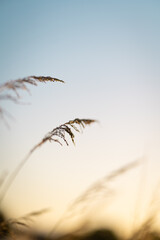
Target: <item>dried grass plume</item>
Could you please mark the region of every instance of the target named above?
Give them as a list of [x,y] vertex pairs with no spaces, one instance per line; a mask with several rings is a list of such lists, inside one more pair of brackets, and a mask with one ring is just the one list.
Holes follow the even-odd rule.
[[74,136],[73,130],[75,130],[77,132],[81,131],[80,130],[80,128],[85,128],[85,126],[89,125],[98,121],[91,119],[81,119],[77,118],[73,120],[71,120],[55,128],[51,131],[46,134],[43,139],[30,150],[26,157],[22,160],[9,177],[7,182],[0,194],[0,204],[4,198],[10,187],[14,181],[19,172],[27,161],[31,155],[35,150],[41,146],[46,142],[51,142],[53,141],[58,143],[63,146],[62,141],[66,143],[66,145],[69,145],[68,141],[66,138],[66,134],[68,135],[73,143],[75,143],[74,138],[75,140],[75,134]]
[[[51,82],[59,82],[64,83],[64,81],[57,78],[55,78],[48,76],[29,76],[27,77],[15,80],[9,81],[1,85],[0,86],[0,100],[9,100],[15,103],[21,103],[20,101],[20,97],[19,90],[23,90],[28,92],[29,94],[30,92],[28,86],[28,85],[32,85],[37,86],[38,82],[44,82],[42,83]],[[5,116],[10,117],[9,113],[4,109],[3,109],[0,104],[0,116],[6,124],[8,126],[7,121],[6,123]],[[8,92],[10,90],[15,94],[13,95]]]

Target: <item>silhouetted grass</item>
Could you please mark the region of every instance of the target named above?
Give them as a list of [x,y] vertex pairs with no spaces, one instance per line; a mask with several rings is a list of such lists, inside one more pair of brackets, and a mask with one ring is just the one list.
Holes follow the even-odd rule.
[[[27,91],[28,93],[30,92],[28,86],[28,85],[32,85],[37,86],[37,83],[40,82],[46,83],[47,82],[59,82],[64,83],[64,81],[57,78],[55,78],[48,76],[27,76],[29,77],[22,78],[15,80],[9,81],[1,85],[0,86],[0,100],[9,100],[15,103],[21,103],[20,101],[20,97],[19,90]],[[7,117],[11,118],[12,116],[8,113],[6,109],[2,108],[0,104],[0,116],[3,120],[7,126],[9,126],[7,122],[5,117]],[[15,94],[13,95],[7,92],[11,91]]]
[[[1,206],[0,209],[0,239],[7,240],[14,239],[19,240],[19,239],[50,240],[56,239],[63,240],[122,240],[116,233],[108,229],[98,229],[81,234],[74,232],[67,234],[65,234],[58,238],[54,234],[58,227],[62,222],[80,214],[88,208],[98,197],[105,198],[113,192],[110,192],[109,183],[116,178],[121,176],[135,167],[139,166],[143,159],[139,159],[115,170],[94,183],[76,199],[71,204],[66,210],[63,216],[57,222],[48,236],[35,234],[30,230],[30,222],[32,222],[33,218],[45,213],[48,209],[43,209],[39,211],[33,212],[16,219],[7,219],[3,216]],[[9,176],[2,175],[0,179],[0,203],[2,203],[9,189],[24,165],[33,153],[46,142],[55,142],[61,145],[65,143],[68,147],[69,143],[68,137],[73,144],[75,144],[75,137],[74,132],[80,132],[80,130],[93,123],[98,122],[93,119],[81,119],[77,118],[64,123],[50,131],[34,146],[31,149],[26,156]],[[20,103],[20,97],[19,90],[23,90],[29,92],[28,85],[32,85],[37,86],[37,82],[59,82],[64,83],[64,81],[56,78],[40,76],[30,76],[28,77],[8,82],[0,86],[0,100],[9,100],[15,103]],[[144,222],[134,230],[132,234],[128,240],[160,240],[160,234],[155,232],[153,228],[156,217],[159,210],[159,206],[147,215]],[[4,115],[9,115],[5,109],[0,106],[0,115],[4,120]],[[150,208],[154,205],[155,207],[155,201],[159,198],[156,194],[153,197]],[[13,95],[7,92],[5,91],[12,91]]]
[[68,145],[69,145],[67,140],[65,134],[68,134],[74,144],[74,140],[75,136],[73,132],[73,130],[79,132],[79,130],[76,125],[77,125],[84,128],[87,125],[89,125],[95,122],[96,122],[96,120],[90,119],[81,119],[75,118],[77,119],[71,120],[63,124],[58,127],[54,128],[52,131],[47,133],[41,141],[32,148],[26,156],[18,165],[12,173],[8,179],[8,180],[5,186],[1,192],[0,195],[0,203],[1,203],[13,182],[17,175],[29,158],[33,153],[36,150],[46,142],[51,142],[53,141],[59,143],[61,146],[62,144],[60,140],[61,139]]

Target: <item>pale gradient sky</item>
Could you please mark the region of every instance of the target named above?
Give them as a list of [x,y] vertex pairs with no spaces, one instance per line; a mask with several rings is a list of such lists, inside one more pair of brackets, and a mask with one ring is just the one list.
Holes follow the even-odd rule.
[[[0,0],[0,61],[1,83],[31,75],[48,75],[62,79],[66,82],[65,84],[57,83],[40,84],[36,87],[29,86],[32,95],[22,92],[23,101],[31,105],[17,105],[3,101],[3,106],[14,116],[15,120],[9,120],[10,130],[6,128],[3,122],[0,123],[1,139],[0,137],[1,154],[0,158],[1,172],[5,170],[11,172],[15,166],[44,135],[55,127],[75,117],[99,119],[100,123],[87,127],[81,135],[76,134],[76,147],[72,146],[62,148],[58,145],[48,143],[36,151],[16,179],[4,201],[4,207],[10,210],[10,214],[17,217],[31,211],[47,207],[53,208],[53,213],[49,215],[48,219],[53,218],[53,222],[58,218],[68,204],[88,186],[97,179],[128,162],[144,155],[148,158],[148,169],[146,175],[146,188],[143,194],[149,194],[159,180],[160,158],[160,46],[160,2],[156,0],[149,1],[137,0],[133,1],[85,0],[48,0],[8,1]],[[128,217],[127,212],[134,211],[135,198],[132,204],[126,209],[126,205],[134,197],[130,194],[138,190],[138,183],[136,179],[141,179],[141,172],[137,169],[131,174],[127,174],[121,184],[117,183],[116,189],[120,190],[117,200],[116,210],[127,221]]]

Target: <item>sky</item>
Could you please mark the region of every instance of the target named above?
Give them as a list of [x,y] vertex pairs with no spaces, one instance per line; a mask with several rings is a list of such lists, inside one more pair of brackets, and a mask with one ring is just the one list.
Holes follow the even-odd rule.
[[[8,119],[9,129],[1,119],[0,125],[1,167],[1,173],[11,173],[15,167],[35,144],[40,141],[47,132],[67,121],[76,118],[91,118],[100,121],[85,128],[82,134],[76,134],[76,146],[71,145],[62,147],[54,143],[47,143],[33,154],[17,177],[3,202],[3,207],[8,213],[10,217],[18,217],[33,211],[48,207],[53,210],[45,215],[46,225],[42,219],[41,225],[50,228],[60,217],[70,203],[95,181],[126,164],[140,158],[144,158],[146,163],[142,166],[127,173],[116,181],[114,188],[116,195],[108,205],[107,199],[103,199],[103,207],[100,211],[101,202],[90,210],[89,216],[96,215],[95,219],[101,223],[110,219],[118,223],[123,219],[128,229],[132,226],[131,214],[135,217],[136,208],[139,214],[138,218],[143,218],[145,211],[142,206],[145,201],[147,207],[159,180],[160,158],[160,67],[160,14],[160,2],[156,0],[121,1],[115,0],[60,0],[8,1],[0,0],[0,68],[1,76],[0,83],[33,75],[40,76],[51,76],[64,80],[66,84],[58,83],[39,83],[37,87],[29,85],[30,94],[20,91],[21,100],[24,104],[16,104],[1,100],[1,104],[14,118]],[[138,207],[136,204],[138,191],[141,192]],[[64,224],[63,228],[68,227]]]

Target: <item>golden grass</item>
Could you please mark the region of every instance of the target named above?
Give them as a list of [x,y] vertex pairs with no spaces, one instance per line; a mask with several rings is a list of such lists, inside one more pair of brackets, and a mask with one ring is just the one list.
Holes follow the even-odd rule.
[[132,162],[125,165],[126,166],[121,167],[100,179],[96,181],[96,182],[92,184],[78,197],[74,200],[66,210],[62,216],[57,222],[54,226],[50,233],[51,236],[57,229],[65,220],[69,220],[80,215],[86,211],[87,211],[87,209],[91,207],[93,203],[97,200],[103,199],[107,199],[113,192],[109,185],[111,181],[112,181],[116,178],[126,173],[134,168],[139,166],[143,161],[143,159],[139,159]]

